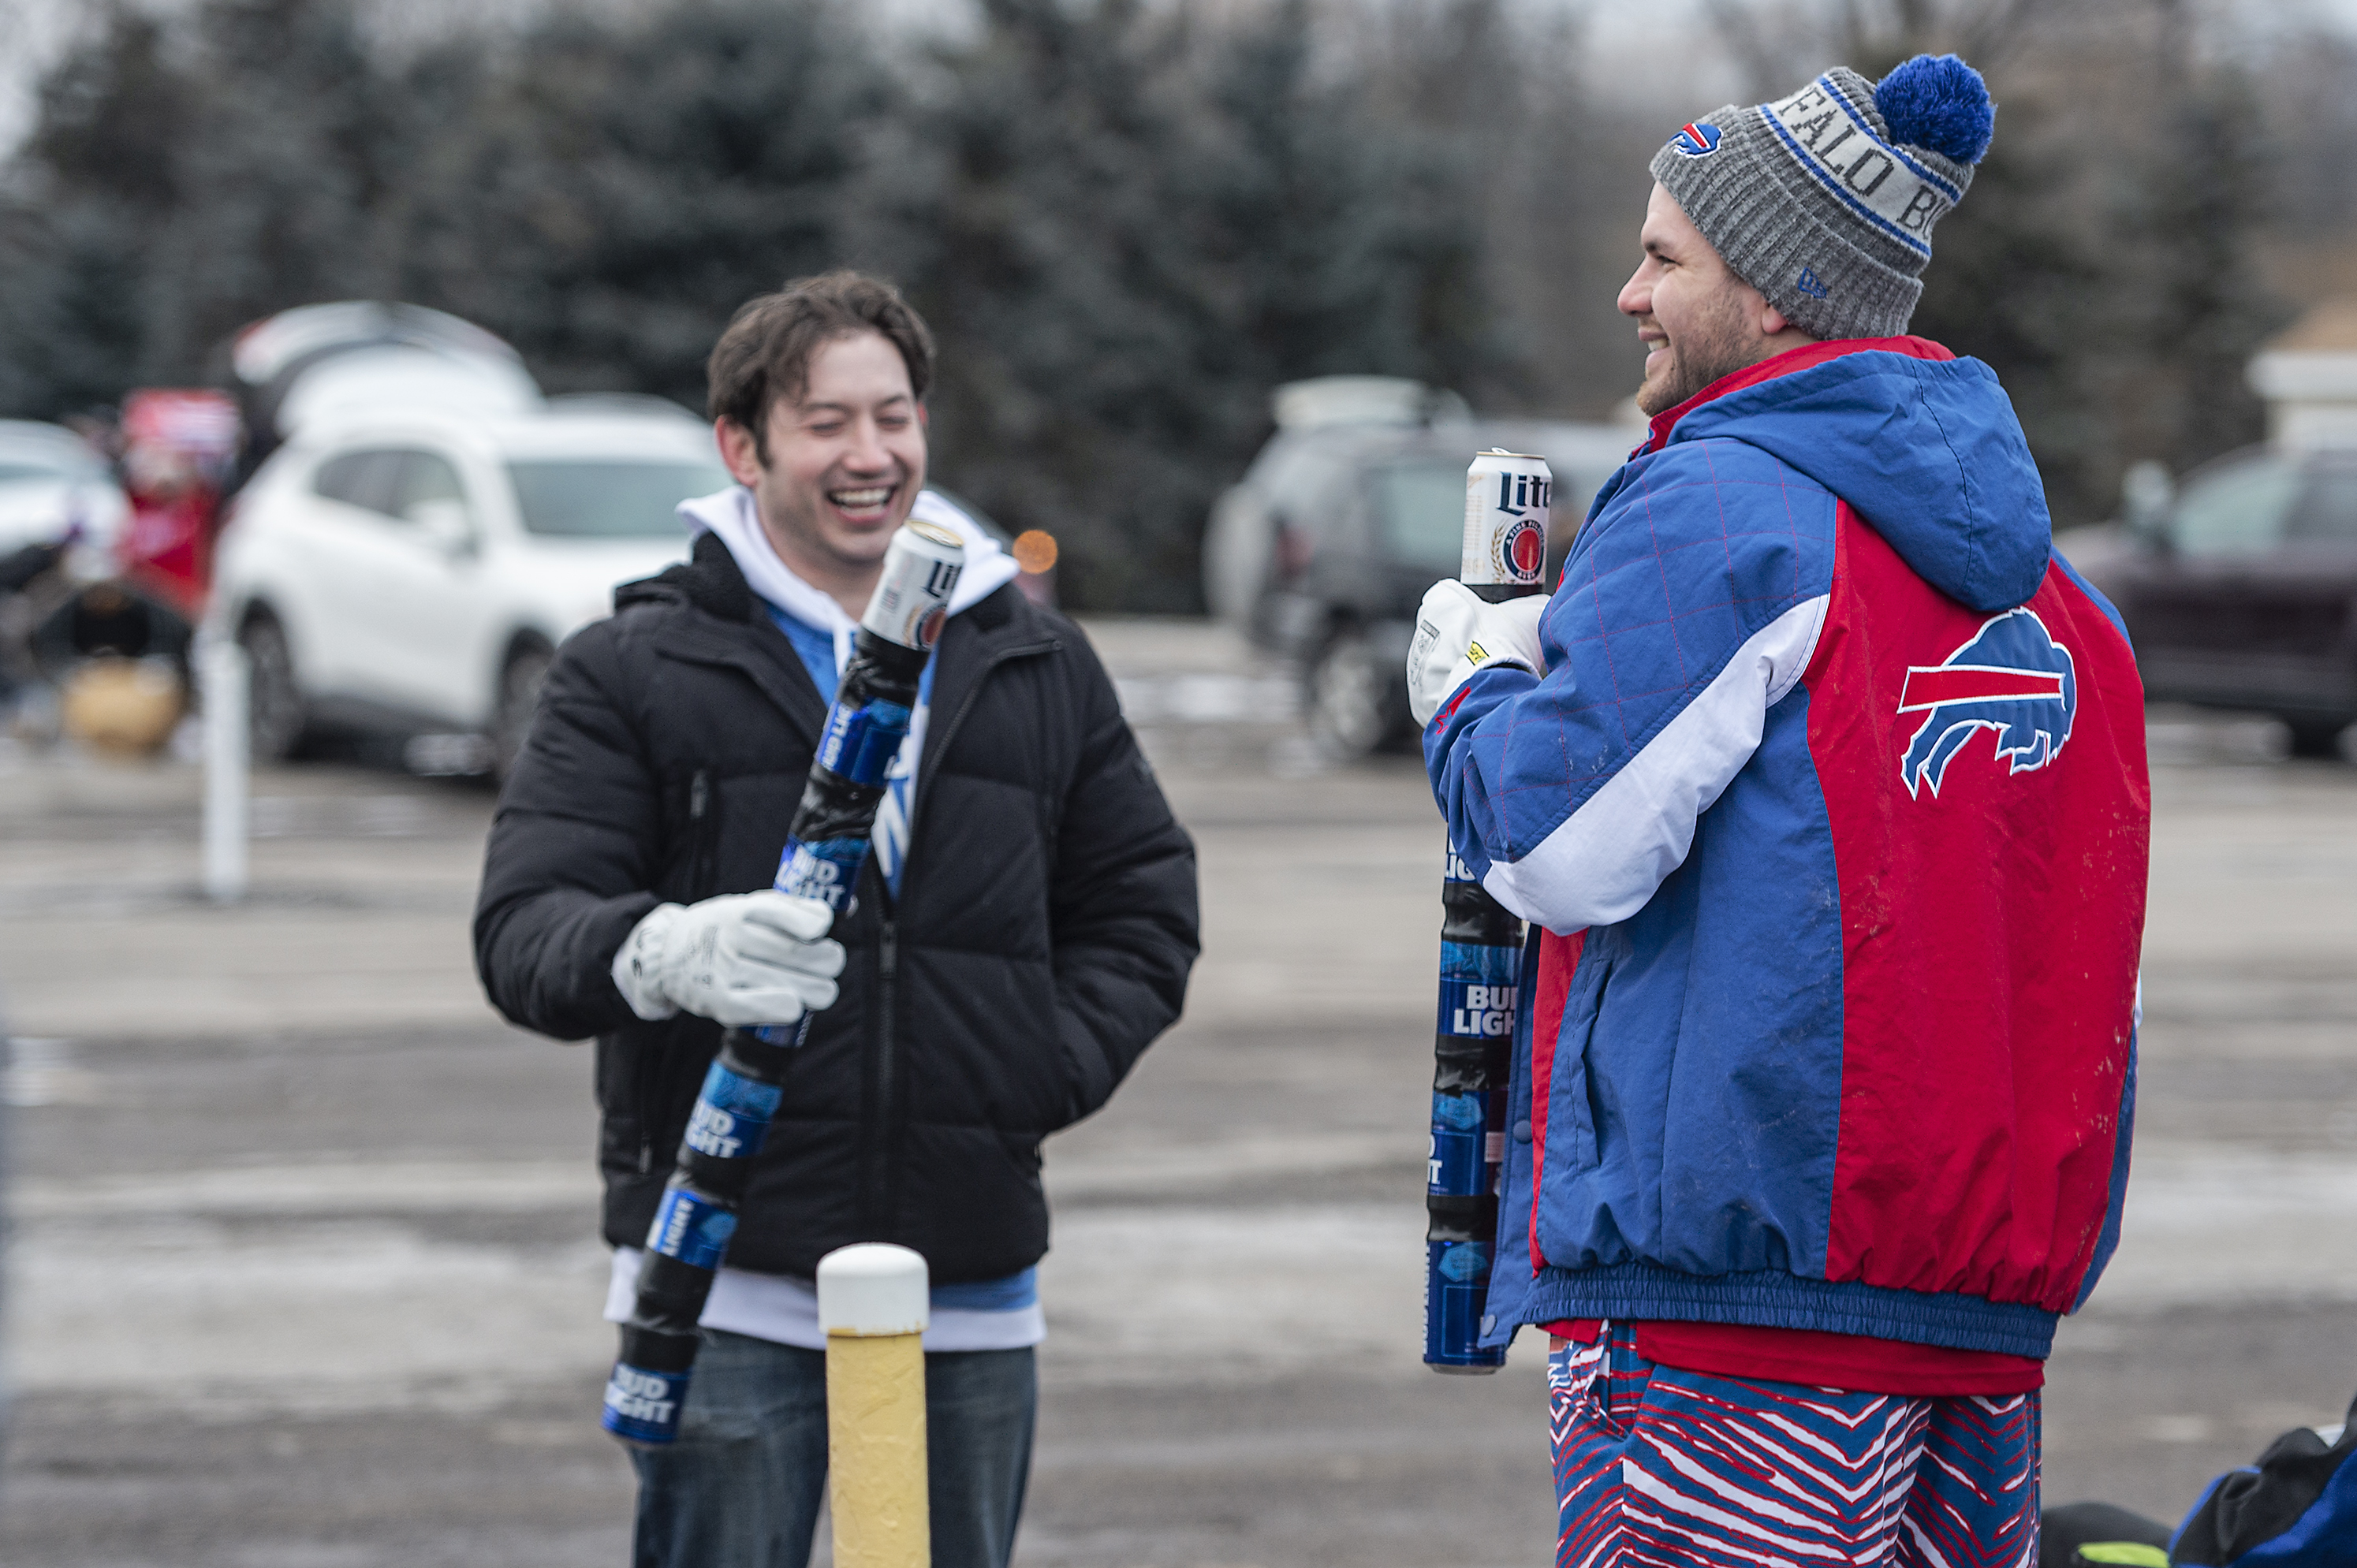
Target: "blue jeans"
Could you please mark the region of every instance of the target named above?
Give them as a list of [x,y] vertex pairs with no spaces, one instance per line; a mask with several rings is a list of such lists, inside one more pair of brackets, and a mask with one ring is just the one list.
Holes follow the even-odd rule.
[[[636,1568],[806,1568],[828,1468],[823,1353],[705,1328],[675,1444],[665,1448],[631,1450],[640,1482],[633,1560]],[[925,1355],[930,1514],[932,1568],[1007,1568],[1028,1480],[1037,1402],[1035,1352],[1028,1348]]]

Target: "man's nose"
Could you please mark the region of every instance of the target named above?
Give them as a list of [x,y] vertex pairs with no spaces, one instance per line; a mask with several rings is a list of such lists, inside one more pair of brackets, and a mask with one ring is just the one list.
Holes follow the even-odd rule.
[[851,445],[844,458],[846,467],[862,473],[883,472],[891,467],[892,458],[882,439],[882,433],[875,419],[863,417],[854,422]]
[[1622,287],[1616,300],[1617,307],[1623,315],[1641,317],[1651,314],[1651,281],[1647,278],[1645,266],[1641,263]]

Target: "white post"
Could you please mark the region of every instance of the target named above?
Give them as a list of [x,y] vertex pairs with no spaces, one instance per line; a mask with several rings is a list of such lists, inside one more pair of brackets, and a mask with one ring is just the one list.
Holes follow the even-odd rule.
[[836,1568],[927,1568],[931,1563],[924,1364],[921,1342],[930,1316],[926,1260],[909,1249],[885,1243],[862,1243],[835,1250],[820,1260],[815,1272],[819,1315],[825,1332],[830,1498]]
[[201,645],[199,655],[201,694],[205,776],[203,816],[203,887],[206,897],[217,903],[233,903],[244,895],[248,884],[249,660],[244,651],[233,639],[210,638]]

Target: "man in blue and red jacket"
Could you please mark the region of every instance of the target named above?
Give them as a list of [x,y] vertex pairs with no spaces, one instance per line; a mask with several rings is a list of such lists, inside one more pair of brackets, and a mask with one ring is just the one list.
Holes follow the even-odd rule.
[[1551,1333],[1561,1562],[2014,1563],[2035,1560],[2040,1386],[2057,1317],[2083,1302],[2115,1245],[2127,1167],[2149,802],[2139,680],[2117,615],[2051,548],[2049,510],[2019,424],[1989,368],[1905,333],[1936,219],[1962,197],[1992,126],[1986,88],[1962,60],[1918,57],[1877,85],[1838,68],[1776,103],[1723,109],[1682,129],[1654,159],[1641,263],[1619,299],[1650,349],[1641,396],[1652,434],[1596,499],[1551,598],[1489,606],[1455,583],[1427,595],[1409,672],[1432,780],[1458,852],[1501,903],[1531,922],[1490,1311],[1491,1344],[1533,1323]]

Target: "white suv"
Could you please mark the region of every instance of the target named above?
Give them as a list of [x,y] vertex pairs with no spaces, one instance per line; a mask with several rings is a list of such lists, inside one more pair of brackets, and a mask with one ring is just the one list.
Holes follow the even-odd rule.
[[652,400],[585,399],[501,421],[407,413],[305,431],[270,458],[240,496],[217,551],[209,629],[241,642],[253,664],[253,742],[257,756],[283,758],[322,728],[488,736],[494,767],[502,774],[520,748],[538,688],[556,647],[576,628],[608,612],[615,585],[653,574],[688,551],[675,503],[729,485],[707,425]]

